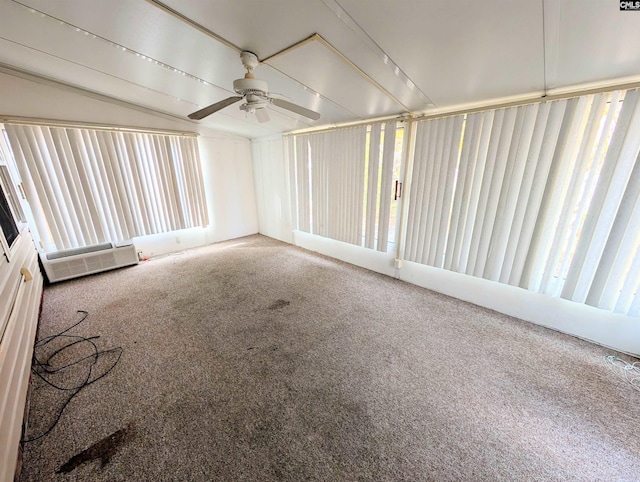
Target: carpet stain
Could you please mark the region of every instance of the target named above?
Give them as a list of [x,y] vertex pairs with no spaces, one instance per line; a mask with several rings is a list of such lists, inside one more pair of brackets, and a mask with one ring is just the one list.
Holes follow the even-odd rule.
[[108,464],[111,458],[116,452],[120,446],[133,438],[133,431],[130,423],[126,428],[121,429],[102,439],[83,451],[75,455],[58,469],[56,473],[69,473],[82,464],[95,460],[100,459],[101,463],[101,468]]
[[281,309],[289,305],[290,301],[279,299],[270,305],[269,308],[271,310],[276,310]]
[[105,306],[103,310],[109,311],[113,311],[123,309],[128,310],[131,303],[135,302],[131,298],[124,297],[110,303]]

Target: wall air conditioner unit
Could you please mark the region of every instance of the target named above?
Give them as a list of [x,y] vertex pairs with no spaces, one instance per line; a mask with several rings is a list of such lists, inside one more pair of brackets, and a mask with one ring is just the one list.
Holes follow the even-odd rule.
[[48,279],[52,283],[139,263],[135,247],[131,241],[115,244],[108,243],[49,253],[40,253],[40,258]]

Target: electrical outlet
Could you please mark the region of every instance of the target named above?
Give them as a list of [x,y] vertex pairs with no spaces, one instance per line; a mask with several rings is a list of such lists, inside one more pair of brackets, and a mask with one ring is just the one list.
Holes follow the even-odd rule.
[[176,243],[179,243],[177,244],[181,243],[181,241],[180,237],[176,237]]

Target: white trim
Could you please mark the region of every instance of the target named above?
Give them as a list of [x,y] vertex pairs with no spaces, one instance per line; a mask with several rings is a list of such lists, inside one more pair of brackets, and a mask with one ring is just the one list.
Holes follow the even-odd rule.
[[387,254],[373,249],[369,249],[348,243],[307,233],[302,231],[293,230],[293,244],[300,247],[374,271],[390,276],[395,276],[395,271],[393,264],[395,254],[394,250],[390,250]]
[[417,114],[404,113],[399,115],[391,115],[378,117],[370,119],[324,125],[300,129],[282,134],[286,136],[322,132],[361,125],[369,125],[376,122],[382,122],[393,120],[410,122],[473,113],[550,101],[572,98],[587,95],[612,92],[618,90],[628,90],[640,87],[640,76],[632,76],[623,78],[550,89],[548,92],[540,91],[480,101],[433,108]]
[[[0,290],[1,300],[0,306],[7,307],[2,316],[7,316],[4,332],[0,340],[0,427],[0,481],[13,480],[17,460],[29,379],[30,369],[43,284],[42,276],[38,267],[36,252],[27,231],[24,236],[15,243],[16,263],[6,263],[0,259],[1,284],[10,289]],[[13,290],[18,285],[17,292]],[[0,323],[5,324],[4,318]]]
[[468,275],[405,261],[400,272],[400,279],[425,288],[435,291],[527,321],[584,339],[635,356],[640,356],[640,318],[617,314],[583,304]]
[[[33,118],[14,116],[0,116],[0,123],[7,124],[45,127],[84,129],[119,132],[177,136],[188,137],[197,137],[201,134],[195,132],[160,129],[113,125],[96,123],[82,122],[82,123],[58,120]],[[0,124],[1,129],[3,124]]]

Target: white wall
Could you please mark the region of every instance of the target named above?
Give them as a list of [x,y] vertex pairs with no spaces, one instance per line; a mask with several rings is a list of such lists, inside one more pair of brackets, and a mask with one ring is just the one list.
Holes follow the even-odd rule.
[[135,238],[136,247],[149,257],[219,241],[257,233],[258,226],[252,167],[250,140],[205,128],[196,123],[124,104],[111,102],[101,96],[85,93],[66,86],[28,76],[22,77],[0,72],[0,116],[12,116],[146,128],[199,132],[198,144],[203,167],[204,184],[211,224],[207,227]]
[[204,175],[211,185],[216,186],[208,197],[210,220],[212,227],[210,242],[233,238],[258,232],[258,221],[251,156],[251,149],[250,142],[238,139],[223,141],[219,137],[202,136],[200,144],[200,150],[204,163]]
[[260,233],[289,243],[293,243],[292,228],[289,176],[282,136],[257,140],[252,141],[253,164],[259,228]]
[[82,122],[146,128],[197,131],[198,125],[186,119],[184,121],[174,117],[157,113],[141,108],[137,109],[125,103],[109,102],[106,97],[81,91],[64,85],[25,74],[15,75],[4,72],[0,69],[0,116],[15,116],[76,122]]

